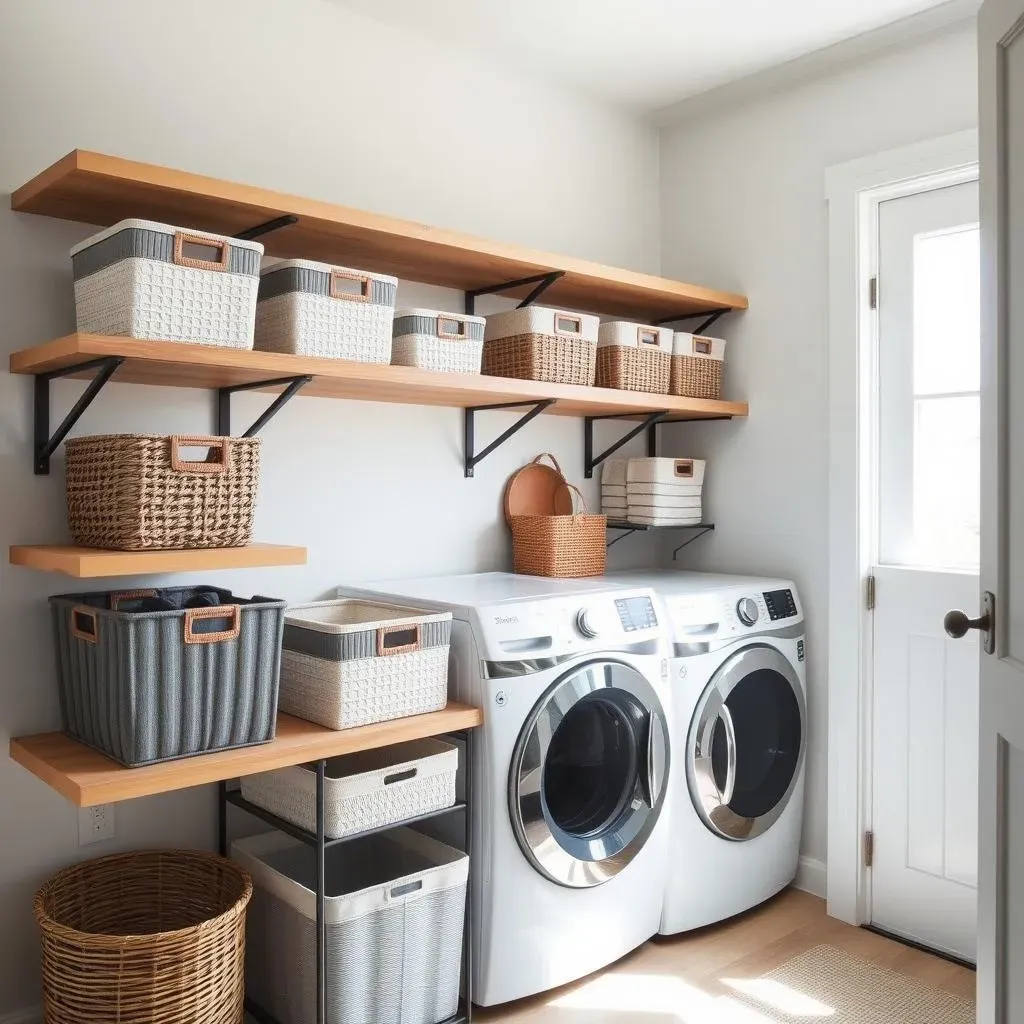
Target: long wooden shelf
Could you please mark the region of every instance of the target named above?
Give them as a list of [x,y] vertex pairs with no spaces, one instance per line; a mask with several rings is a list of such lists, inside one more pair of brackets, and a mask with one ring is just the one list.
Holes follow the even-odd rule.
[[80,808],[159,794],[317,760],[476,727],[483,723],[482,710],[450,701],[445,710],[336,732],[282,713],[278,716],[276,738],[267,744],[208,754],[135,768],[126,768],[60,732],[41,734],[10,739],[10,757]]
[[11,564],[43,571],[56,572],[77,578],[91,578],[164,573],[214,571],[299,565],[307,564],[307,552],[304,547],[255,543],[244,547],[191,550],[121,551],[58,545],[12,545],[9,554]]
[[[119,382],[209,389],[292,376],[311,376],[315,379],[303,388],[301,395],[403,404],[464,408],[484,405],[554,399],[547,412],[567,416],[637,414],[668,410],[670,421],[746,416],[749,408],[745,402],[718,401],[466,374],[437,373],[406,367],[363,363],[207,346],[76,333],[11,355],[10,372],[36,375],[107,355],[125,358],[111,381]],[[94,368],[80,375],[93,376]]]
[[[103,226],[128,218],[143,218],[231,235],[284,216],[297,216],[297,223],[275,230],[261,238],[268,255],[287,258],[306,258],[393,274],[402,278],[468,291],[558,270],[565,275],[545,292],[545,303],[648,321],[691,313],[747,308],[744,296],[493,241],[337,205],[77,149],[12,193],[11,209]],[[529,287],[508,294],[525,294]]]

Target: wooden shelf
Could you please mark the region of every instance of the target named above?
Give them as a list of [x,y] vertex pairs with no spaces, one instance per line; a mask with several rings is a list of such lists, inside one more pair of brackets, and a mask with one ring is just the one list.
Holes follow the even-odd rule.
[[[575,416],[638,414],[667,410],[669,421],[746,416],[749,408],[745,402],[716,401],[580,386],[545,383],[470,374],[437,373],[411,368],[207,346],[76,333],[11,355],[10,372],[35,375],[105,356],[124,357],[111,382],[118,382],[212,389],[291,376],[311,375],[314,379],[302,389],[301,395],[403,404],[464,408],[502,403],[554,399],[548,413]],[[87,370],[82,376],[91,377],[96,370]]]
[[93,578],[132,575],[305,565],[308,553],[304,547],[265,544],[256,543],[245,547],[193,550],[122,551],[55,545],[15,545],[10,548],[10,564],[44,571],[57,572],[76,578]]
[[143,218],[233,235],[283,216],[297,216],[298,222],[260,237],[270,257],[305,258],[392,274],[406,279],[465,290],[484,288],[556,270],[565,275],[545,292],[544,302],[558,306],[637,319],[644,321],[710,311],[747,308],[747,299],[743,296],[484,239],[341,206],[77,149],[12,193],[11,209],[103,226],[128,218]]
[[10,739],[10,757],[76,805],[83,807],[159,794],[321,759],[477,727],[483,723],[482,710],[450,701],[445,710],[336,732],[282,713],[278,717],[276,738],[271,743],[128,769],[60,732]]

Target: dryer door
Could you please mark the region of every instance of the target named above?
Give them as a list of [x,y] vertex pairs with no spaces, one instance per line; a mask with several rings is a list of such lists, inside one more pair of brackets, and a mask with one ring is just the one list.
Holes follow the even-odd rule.
[[686,763],[687,781],[694,806],[708,828],[723,838],[745,842],[762,834],[781,816],[795,789],[802,764],[805,729],[805,699],[797,674],[788,659],[775,647],[753,643],[732,654],[717,670],[697,705],[687,740]]
[[579,666],[555,682],[534,707],[519,736],[510,767],[509,798],[511,822],[521,848],[534,868],[553,881],[568,887],[594,887],[612,878],[633,859],[646,842],[662,811],[669,769],[668,727],[664,710],[652,684],[637,670],[620,662],[601,661]]

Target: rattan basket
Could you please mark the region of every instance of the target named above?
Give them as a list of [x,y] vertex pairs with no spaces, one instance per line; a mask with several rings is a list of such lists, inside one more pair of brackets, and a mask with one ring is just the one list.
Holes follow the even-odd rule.
[[616,389],[665,394],[669,391],[673,335],[670,329],[618,321],[600,324],[596,363],[596,386]]
[[529,306],[487,317],[481,373],[487,375],[580,385],[593,385],[595,380],[596,349],[599,320],[596,316],[567,312],[536,306]]
[[[260,438],[199,437],[127,434],[76,438],[66,443],[66,490],[69,528],[76,545],[123,550],[216,548],[244,546],[250,542],[259,480]],[[189,461],[181,450],[193,447],[210,449],[206,461]]]
[[192,851],[148,851],[110,856],[67,867],[43,886],[34,897],[34,912],[42,933],[44,1024],[241,1024],[243,1016],[246,908],[252,895],[252,880],[237,864],[212,854]]
[[725,342],[724,340],[676,332],[673,339],[669,392],[675,396],[718,400],[721,396]]

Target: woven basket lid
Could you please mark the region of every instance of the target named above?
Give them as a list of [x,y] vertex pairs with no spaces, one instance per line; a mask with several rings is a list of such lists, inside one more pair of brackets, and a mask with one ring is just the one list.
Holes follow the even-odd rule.
[[[507,522],[511,525],[511,517],[522,515],[571,515],[573,511],[572,497],[558,463],[552,455],[546,453],[539,456],[531,463],[515,472],[508,480],[504,494],[504,513]],[[539,460],[548,458],[553,465],[546,465]]]

